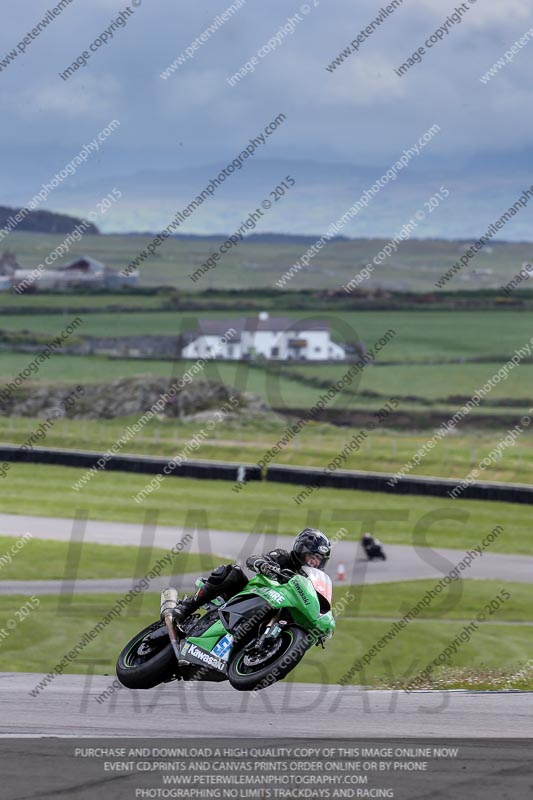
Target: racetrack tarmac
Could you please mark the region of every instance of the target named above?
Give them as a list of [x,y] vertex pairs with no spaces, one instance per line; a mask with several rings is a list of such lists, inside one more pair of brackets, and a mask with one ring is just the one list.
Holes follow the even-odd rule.
[[[170,683],[142,693],[113,687],[114,675],[69,675],[56,677],[34,697],[29,693],[45,676],[40,674],[0,673],[0,736],[176,736],[187,737],[224,736],[263,737],[302,736],[412,737],[533,738],[533,692],[412,692],[366,690],[361,687],[283,682],[255,694],[237,692],[227,683]],[[442,577],[466,555],[460,550],[387,546],[388,561],[367,563],[355,542],[337,543],[329,572],[335,576],[339,562],[345,564],[346,584],[371,583]],[[262,552],[276,546],[289,547],[290,537],[252,536],[239,532],[210,531],[209,536],[197,531],[187,547],[192,552],[214,552],[230,560],[239,560],[253,552]],[[533,558],[485,552],[461,575],[471,578],[498,578],[509,581],[533,582]],[[72,520],[0,514],[0,534],[19,536],[29,531],[36,538],[70,542],[72,535]],[[139,525],[88,520],[83,541],[134,546],[140,544],[142,531]],[[40,593],[65,589],[76,591],[123,591],[130,581],[48,582],[40,587]],[[153,545],[167,550],[182,539],[184,532],[181,528],[160,527],[155,530]],[[3,583],[7,593],[27,593],[34,583],[9,581]],[[182,576],[184,589],[193,576]],[[102,699],[101,694],[111,688],[110,697]]]
[[104,736],[183,737],[230,736],[251,738],[291,736],[300,737],[390,737],[533,738],[533,692],[457,692],[419,691],[409,694],[399,691],[366,690],[361,687],[283,682],[257,693],[237,692],[227,683],[169,683],[148,691],[115,690],[108,699],[98,704],[96,698],[112,684],[115,677],[71,675],[57,677],[34,698],[29,694],[44,676],[32,673],[6,673],[0,675],[0,736]]
[[[339,564],[345,565],[345,584],[378,583],[432,578],[439,579],[465,557],[465,551],[446,548],[434,548],[393,545],[386,545],[387,561],[367,561],[359,545],[354,541],[340,541],[335,544],[328,571],[335,581]],[[243,562],[249,554],[265,552],[276,547],[291,548],[292,537],[212,530],[208,531],[191,531],[192,540],[186,544],[187,551],[219,554],[223,560]],[[474,558],[470,566],[460,574],[464,578],[491,579],[529,583],[533,582],[533,556],[495,554],[488,550],[480,557]],[[0,514],[0,535],[20,536],[28,532],[36,538],[69,542],[73,537],[73,521],[68,519]],[[142,540],[143,533],[142,526],[133,524],[88,520],[83,536],[83,541],[104,544],[131,545],[138,546]],[[181,541],[185,534],[184,528],[159,526],[153,533],[153,547],[169,549]],[[85,591],[114,591],[110,585],[106,586]],[[15,585],[7,593],[20,593]],[[173,563],[175,568],[179,563],[179,554]],[[124,591],[121,583],[116,586],[117,591]],[[182,588],[190,589],[189,579]]]

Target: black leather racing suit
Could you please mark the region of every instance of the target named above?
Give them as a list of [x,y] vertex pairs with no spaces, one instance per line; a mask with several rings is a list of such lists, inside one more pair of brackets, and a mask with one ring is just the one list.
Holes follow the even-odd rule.
[[279,548],[271,551],[263,555],[253,555],[248,558],[246,562],[247,568],[257,573],[257,572],[274,579],[280,570],[287,570],[293,572],[300,573],[301,565],[293,553]]
[[[195,611],[202,605],[221,595],[226,600],[243,590],[249,581],[241,567],[235,564],[221,565],[211,572],[200,589],[191,597],[181,601],[179,619],[183,620]],[[293,554],[281,549],[275,549],[263,555],[251,555],[246,562],[246,566],[253,572],[259,572],[267,577],[275,579],[282,571],[299,572],[301,566]]]

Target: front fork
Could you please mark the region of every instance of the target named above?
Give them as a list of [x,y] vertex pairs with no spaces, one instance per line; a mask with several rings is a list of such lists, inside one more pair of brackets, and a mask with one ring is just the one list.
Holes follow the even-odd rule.
[[265,644],[268,639],[276,639],[282,632],[285,625],[287,624],[285,620],[280,620],[281,610],[275,614],[267,624],[266,628],[256,641],[255,647],[260,648]]
[[[281,611],[280,609],[273,618],[269,622],[265,630],[257,640],[255,647],[259,648],[263,646],[268,639],[275,639],[280,635],[287,624],[287,620],[280,619]],[[318,634],[315,644],[316,646],[320,645],[325,650],[325,642],[329,637],[325,634]]]

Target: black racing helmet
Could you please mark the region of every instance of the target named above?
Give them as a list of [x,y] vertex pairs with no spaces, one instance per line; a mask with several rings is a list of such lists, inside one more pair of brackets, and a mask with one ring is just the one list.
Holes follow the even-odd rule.
[[331,555],[331,543],[324,533],[317,529],[311,528],[306,528],[299,533],[294,542],[292,552],[302,566],[308,566],[323,570],[325,569]]

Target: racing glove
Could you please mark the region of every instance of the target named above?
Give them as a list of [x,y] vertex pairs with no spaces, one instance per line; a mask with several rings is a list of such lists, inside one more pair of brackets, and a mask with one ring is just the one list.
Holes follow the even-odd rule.
[[281,571],[281,575],[285,583],[286,582],[287,582],[293,578],[296,574],[297,573],[289,569],[284,569]]
[[282,572],[281,567],[273,562],[269,561],[265,559],[257,559],[254,563],[254,569],[266,577],[271,579],[278,580],[282,577]]
[[259,567],[259,571],[268,578],[276,580],[280,583],[287,583],[296,573],[288,569],[283,569],[277,564],[275,562],[263,561]]

